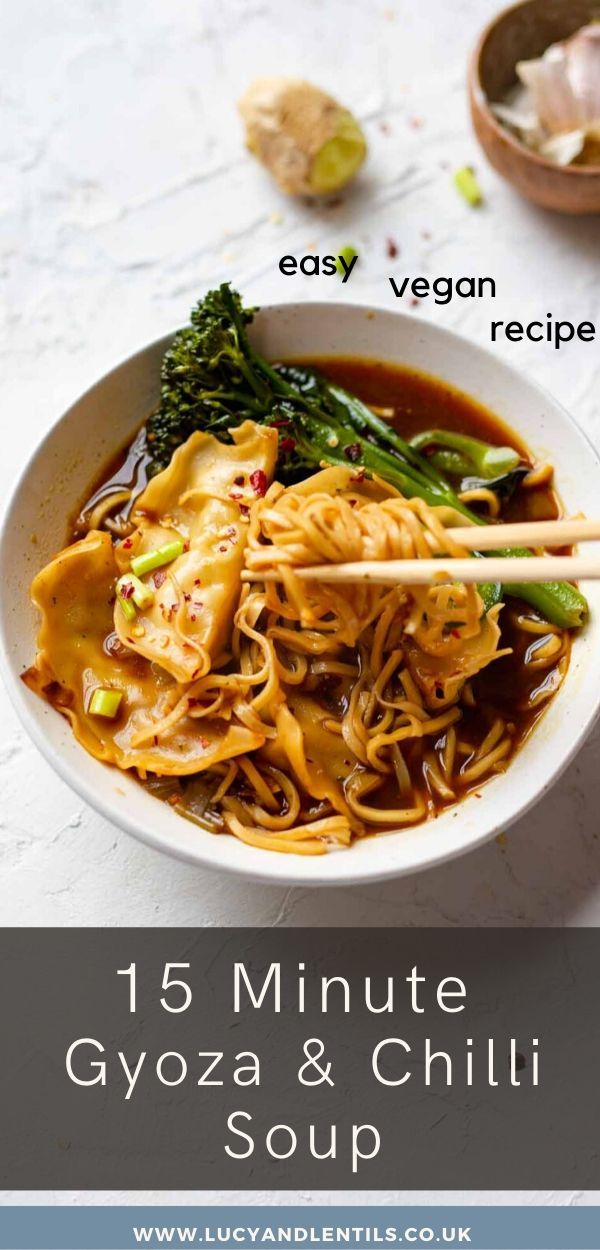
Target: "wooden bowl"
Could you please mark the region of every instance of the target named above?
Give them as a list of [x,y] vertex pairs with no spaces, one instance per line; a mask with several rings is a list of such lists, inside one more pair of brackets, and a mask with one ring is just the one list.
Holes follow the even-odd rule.
[[508,90],[517,82],[515,66],[518,61],[540,56],[549,45],[572,35],[582,26],[600,16],[600,0],[525,0],[499,14],[483,32],[473,54],[469,71],[469,93],[471,114],[477,138],[490,162],[520,193],[538,205],[568,214],[600,214],[600,165],[560,167],[530,150],[508,131],[491,111],[490,104],[502,101]]

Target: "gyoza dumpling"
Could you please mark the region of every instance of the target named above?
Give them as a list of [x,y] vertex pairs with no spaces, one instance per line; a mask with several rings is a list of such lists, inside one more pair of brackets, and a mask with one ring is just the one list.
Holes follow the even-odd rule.
[[265,490],[273,476],[277,454],[278,431],[247,421],[231,432],[235,443],[226,445],[208,434],[196,432],[175,452],[168,468],[153,478],[137,500],[133,518],[137,525],[136,532],[118,546],[115,553],[122,573],[129,571],[132,559],[181,537],[186,550],[169,564],[142,578],[153,592],[155,601],[147,608],[137,612],[133,630],[117,601],[114,614],[115,630],[123,643],[159,664],[180,682],[190,682],[208,671],[212,662],[227,649],[233,616],[239,597],[247,529],[246,519],[247,505]]
[[[31,594],[42,615],[35,665],[24,674],[25,683],[67,716],[76,738],[95,757],[123,768],[135,768],[163,775],[183,775],[205,770],[214,764],[263,745],[264,736],[237,723],[235,719],[200,719],[185,713],[169,724],[164,722],[173,708],[182,703],[183,690],[168,673],[121,644],[113,629],[115,584],[118,573],[110,534],[93,530],[82,540],[62,551],[35,577]],[[122,698],[114,720],[89,713],[90,698],[97,688],[120,691]]]

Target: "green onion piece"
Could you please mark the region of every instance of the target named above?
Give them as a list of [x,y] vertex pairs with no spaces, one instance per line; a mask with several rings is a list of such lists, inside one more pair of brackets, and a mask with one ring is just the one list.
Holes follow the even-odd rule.
[[154,601],[155,597],[154,592],[150,587],[145,585],[134,573],[124,575],[118,580],[116,588],[119,600],[124,600],[130,607],[132,602],[140,609],[144,609],[150,606]]
[[100,716],[109,719],[113,719],[117,716],[123,695],[121,691],[103,688],[96,688],[93,693],[89,704],[88,711],[90,714]]
[[479,206],[483,201],[483,196],[473,169],[469,166],[465,166],[454,173],[454,183],[457,189],[466,202],[472,206]]
[[[349,244],[341,248],[338,255],[341,259],[342,257],[348,266],[353,259],[353,258],[358,256],[358,252],[354,246]],[[341,274],[345,272],[340,259],[336,260],[336,270]]]
[[128,621],[136,620],[136,609],[132,600],[124,597],[122,595],[117,593],[117,601],[121,610]]
[[131,566],[133,573],[139,577],[172,562],[184,552],[184,543],[183,539],[177,539],[163,545],[156,549],[131,558]]

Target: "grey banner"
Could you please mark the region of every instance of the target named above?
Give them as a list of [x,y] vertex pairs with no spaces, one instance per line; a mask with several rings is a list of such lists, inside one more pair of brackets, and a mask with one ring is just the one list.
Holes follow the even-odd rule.
[[[594,930],[285,930],[89,930],[0,930],[0,1187],[10,1189],[529,1189],[599,1189],[600,934]],[[235,964],[242,966],[239,1012],[234,1011]],[[328,987],[323,1011],[323,978],[337,978]],[[280,1011],[275,998],[276,975],[280,974]]]

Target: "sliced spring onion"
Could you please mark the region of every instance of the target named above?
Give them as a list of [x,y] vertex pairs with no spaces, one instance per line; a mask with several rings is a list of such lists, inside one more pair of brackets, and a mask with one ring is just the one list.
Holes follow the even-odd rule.
[[89,705],[88,710],[90,714],[100,716],[109,719],[113,719],[117,716],[122,699],[122,692],[114,689],[96,688],[93,693]]
[[132,558],[131,565],[133,573],[139,577],[172,562],[184,552],[184,540],[176,539],[155,549]]
[[119,599],[128,602],[131,606],[131,602],[140,609],[144,609],[150,606],[154,601],[155,596],[153,590],[142,582],[134,573],[124,575],[118,580],[116,588]]
[[458,191],[468,204],[472,206],[479,206],[483,201],[483,195],[473,169],[469,166],[465,166],[454,173],[454,183]]
[[132,621],[136,619],[136,609],[132,599],[125,597],[117,592],[117,601],[120,608],[127,620]]

